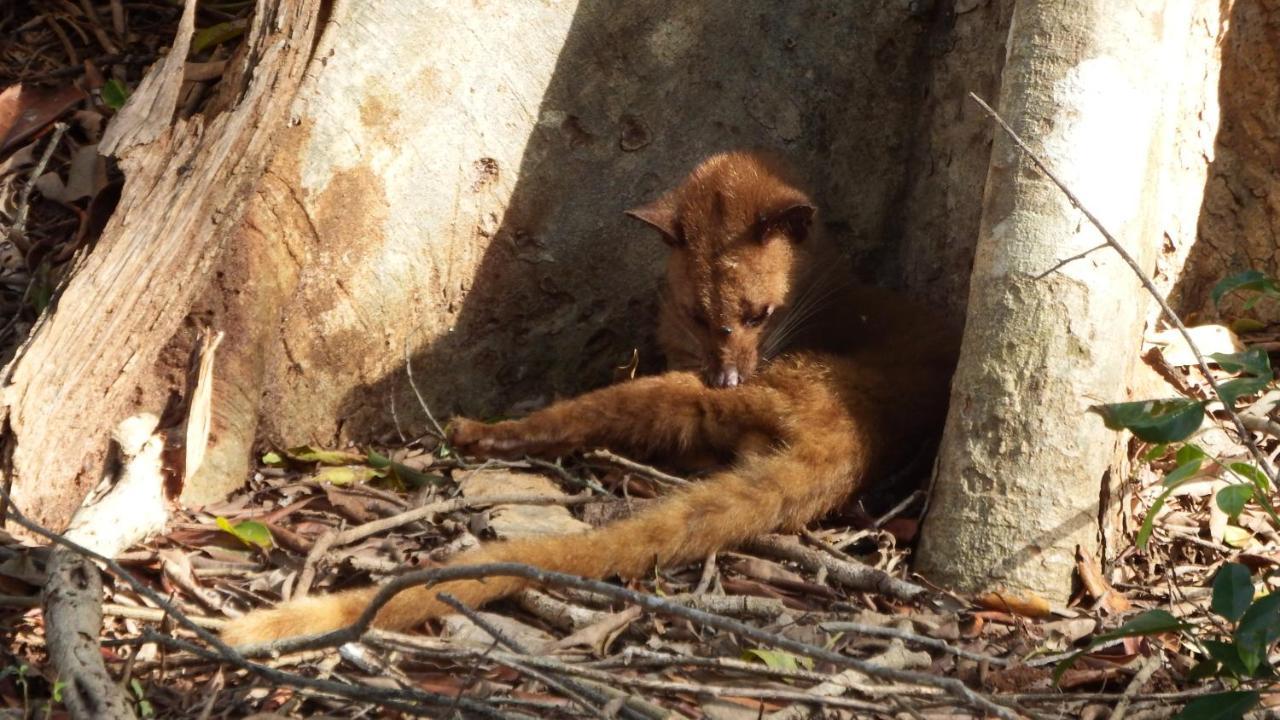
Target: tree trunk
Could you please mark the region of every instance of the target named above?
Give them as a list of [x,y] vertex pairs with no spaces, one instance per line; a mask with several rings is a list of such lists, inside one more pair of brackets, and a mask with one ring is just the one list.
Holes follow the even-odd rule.
[[[1102,243],[1101,236],[1003,135],[993,147],[969,296],[968,321],[934,491],[920,546],[919,571],[941,584],[965,590],[996,589],[1032,592],[1061,602],[1069,595],[1077,548],[1093,554],[1098,548],[1100,500],[1120,437],[1086,410],[1095,403],[1125,401],[1150,304],[1132,272],[1105,248],[1039,278],[1059,261]],[[1167,235],[1171,246],[1189,247],[1198,203],[1184,201],[1204,185],[1205,163],[1177,155],[1186,137],[1201,133],[1202,78],[1215,75],[1213,44],[1218,8],[1207,3],[1173,2],[1156,11],[1142,1],[1076,3],[1023,0],[1016,4],[999,102],[1001,113],[1150,272]]]
[[319,0],[261,0],[243,46],[222,86],[222,99],[206,115],[173,121],[194,21],[195,0],[188,0],[172,51],[154,67],[104,134],[101,150],[115,154],[128,179],[115,212],[93,251],[82,260],[54,305],[36,325],[27,343],[1,374],[0,427],[6,427],[7,469],[16,501],[35,521],[61,528],[102,475],[110,431],[120,421],[142,409],[160,415],[171,391],[182,387],[186,358],[183,352],[161,352],[181,331],[194,298],[202,295],[248,192],[260,176],[275,130],[283,124],[291,98],[307,62]]

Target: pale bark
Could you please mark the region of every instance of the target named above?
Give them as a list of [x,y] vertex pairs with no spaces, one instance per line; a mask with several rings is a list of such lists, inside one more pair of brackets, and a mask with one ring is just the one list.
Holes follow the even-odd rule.
[[52,309],[41,319],[24,348],[3,372],[0,421],[7,420],[14,499],[33,520],[61,528],[89,490],[99,482],[111,428],[142,406],[158,415],[173,381],[167,377],[185,372],[185,363],[163,362],[161,352],[178,331],[220,254],[231,222],[238,218],[245,193],[256,181],[308,57],[318,3],[313,0],[263,0],[247,36],[245,50],[223,90],[229,98],[225,112],[172,121],[194,15],[195,0],[188,1],[173,52],[152,71],[104,135],[103,149],[116,154],[127,179],[118,207],[93,251],[83,259]]
[[[1093,554],[1098,546],[1101,491],[1121,438],[1086,410],[1091,404],[1126,400],[1149,303],[1131,272],[1115,255],[1101,250],[1042,279],[1035,278],[1059,261],[1103,242],[1098,233],[1004,136],[997,136],[992,153],[969,297],[968,322],[933,494],[921,542],[919,571],[941,584],[966,590],[999,589],[1030,592],[1063,601],[1070,591],[1076,547]],[[999,101],[1000,112],[1149,270],[1170,228],[1193,226],[1198,203],[1172,204],[1203,185],[1205,164],[1184,162],[1173,153],[1184,135],[1199,129],[1200,118],[1188,115],[1183,83],[1199,88],[1205,76],[1217,74],[1206,35],[1217,9],[1190,0],[1168,3],[1157,13],[1142,1],[1069,3],[1026,0],[1016,3]]]

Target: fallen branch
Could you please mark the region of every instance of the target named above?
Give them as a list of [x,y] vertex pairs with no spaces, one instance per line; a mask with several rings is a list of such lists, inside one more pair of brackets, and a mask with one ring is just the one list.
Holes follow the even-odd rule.
[[769,535],[752,541],[745,546],[752,551],[795,562],[811,572],[825,570],[828,576],[847,588],[859,591],[872,592],[902,601],[912,601],[928,594],[926,588],[895,577],[875,568],[852,562],[804,547],[789,536]]
[[62,696],[73,718],[88,720],[99,718],[136,718],[126,690],[107,673],[98,640],[102,624],[102,586],[98,568],[84,556],[64,547],[58,547],[51,553],[44,602],[46,645],[51,660],[65,686]]

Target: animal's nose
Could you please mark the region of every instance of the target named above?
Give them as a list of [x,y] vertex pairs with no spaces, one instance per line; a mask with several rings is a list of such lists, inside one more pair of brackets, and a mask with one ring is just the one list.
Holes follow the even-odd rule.
[[728,366],[715,373],[711,378],[711,386],[719,388],[727,388],[737,386],[740,382],[740,376],[735,366]]

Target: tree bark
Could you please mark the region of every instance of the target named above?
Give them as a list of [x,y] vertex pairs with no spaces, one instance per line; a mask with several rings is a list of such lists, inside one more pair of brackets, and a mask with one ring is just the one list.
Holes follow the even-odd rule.
[[149,74],[105,133],[101,150],[116,155],[127,178],[119,204],[96,247],[81,262],[51,311],[41,318],[27,343],[1,374],[0,427],[7,427],[13,497],[33,520],[60,529],[101,477],[110,433],[116,423],[143,408],[159,415],[170,391],[181,387],[186,354],[168,345],[176,336],[188,342],[195,337],[181,328],[195,298],[200,295],[269,153],[274,132],[284,124],[290,100],[308,60],[319,0],[262,0],[230,77],[223,82],[223,101],[206,115],[173,121],[194,19],[195,0],[187,1],[173,49]]
[[[968,321],[939,460],[936,485],[922,537],[918,570],[938,583],[963,590],[996,589],[1031,592],[1061,601],[1069,595],[1076,547],[1092,554],[1098,548],[1101,488],[1116,460],[1119,437],[1087,410],[1090,404],[1125,401],[1150,304],[1127,266],[1104,249],[1037,279],[1060,260],[1101,244],[1101,236],[1004,136],[997,136],[991,158],[967,310]],[[1192,225],[1196,207],[1169,203],[1204,183],[1204,163],[1181,164],[1172,152],[1181,135],[1198,127],[1181,95],[1184,82],[1214,73],[1212,52],[1204,52],[1206,3],[1168,2],[1160,12],[1140,1],[1079,3],[1021,0],[1015,6],[999,102],[1000,112],[1147,269],[1152,268],[1164,230]]]

